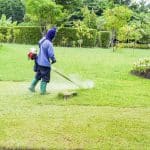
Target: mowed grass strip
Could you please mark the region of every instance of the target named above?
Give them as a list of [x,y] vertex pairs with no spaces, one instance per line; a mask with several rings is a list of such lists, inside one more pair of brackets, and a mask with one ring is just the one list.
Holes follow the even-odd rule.
[[94,149],[92,148],[103,149],[148,149],[150,145],[149,146],[150,133],[149,135],[150,128],[149,126],[150,122],[148,114],[149,114],[149,109],[145,108],[128,108],[106,107],[80,106],[53,106],[46,105],[42,106],[35,106],[31,108],[29,106],[28,108],[18,107],[15,112],[8,112],[0,115],[0,147],[17,148],[17,147],[24,148],[22,147],[31,148],[41,148],[72,149]]

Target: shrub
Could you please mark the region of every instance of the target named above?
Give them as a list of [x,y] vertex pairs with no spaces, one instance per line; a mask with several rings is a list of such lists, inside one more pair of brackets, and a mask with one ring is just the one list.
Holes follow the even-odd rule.
[[7,41],[6,37],[7,33],[7,27],[0,27],[0,42],[6,42]]
[[13,42],[14,34],[14,29],[17,23],[18,22],[13,22],[12,19],[8,19],[7,20],[6,15],[2,15],[1,19],[0,20],[0,42]]
[[86,34],[80,32],[79,34],[78,31],[79,33],[78,29],[76,28],[63,27],[58,29],[58,32],[54,41],[54,44],[58,46],[64,46],[73,47],[77,46],[88,47],[94,47],[96,44],[97,30],[91,29],[89,29],[86,33]]
[[150,48],[150,44],[141,44],[135,43],[137,44],[131,43],[119,43],[118,47],[123,48],[134,48],[145,49],[149,49]]
[[144,59],[139,59],[135,64],[134,62],[133,68],[131,72],[136,75],[141,76],[146,78],[150,78],[150,58],[142,58]]
[[[77,29],[73,28],[61,27],[63,28],[59,28],[55,39],[54,42],[55,45],[59,46],[68,46],[72,47],[74,43],[75,40],[77,42],[78,39],[76,33],[77,33]],[[64,44],[65,42],[65,45]]]
[[[77,29],[77,33],[76,34],[78,38],[78,41],[83,41],[82,44],[83,42],[82,46],[85,47],[92,47],[96,46],[96,40],[97,34],[97,30],[89,28],[84,22],[80,21],[75,21],[74,24],[74,28]],[[80,43],[79,46],[81,46]]]
[[13,42],[15,31],[16,30],[12,27],[0,27],[0,42],[5,42],[3,43],[7,42],[11,42],[9,43]]
[[[84,35],[82,35],[82,39],[83,39],[83,47],[95,47],[96,46],[96,39],[97,39],[97,30],[94,29],[90,29],[87,34]],[[87,35],[88,34],[88,35]]]

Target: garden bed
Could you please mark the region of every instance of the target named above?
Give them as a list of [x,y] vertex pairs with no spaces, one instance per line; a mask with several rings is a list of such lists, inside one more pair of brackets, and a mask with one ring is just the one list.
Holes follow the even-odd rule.
[[134,62],[133,69],[132,68],[131,73],[137,76],[138,76],[150,79],[150,58],[141,58],[143,59],[139,59],[135,64]]
[[131,71],[131,74],[141,77],[145,78],[150,79],[150,69],[149,69],[147,70],[145,71],[147,72],[141,72],[134,70]]

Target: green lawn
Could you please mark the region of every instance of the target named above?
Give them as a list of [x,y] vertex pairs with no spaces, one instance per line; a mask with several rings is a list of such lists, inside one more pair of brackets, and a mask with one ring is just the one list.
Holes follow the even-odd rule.
[[92,89],[82,89],[78,90],[78,96],[70,99],[66,101],[58,97],[56,91],[51,90],[54,85],[59,86],[59,83],[67,84],[67,82],[52,71],[52,82],[48,86],[48,91],[50,94],[43,96],[39,95],[38,88],[36,94],[30,93],[27,88],[34,75],[32,70],[33,62],[27,60],[27,50],[33,46],[27,45],[5,44],[0,50],[0,147],[17,148],[17,147],[40,148],[73,149],[81,148],[86,149],[91,149],[95,148],[100,149],[149,149],[150,147],[150,97],[150,80],[131,75],[130,72],[133,63],[138,59],[144,57],[148,57],[150,54],[150,50],[135,50],[134,55],[132,49],[124,49],[118,52],[113,53],[111,49],[89,48],[55,48],[57,62],[54,66],[68,75],[73,74],[81,78],[82,81],[89,79],[93,81],[96,86]]

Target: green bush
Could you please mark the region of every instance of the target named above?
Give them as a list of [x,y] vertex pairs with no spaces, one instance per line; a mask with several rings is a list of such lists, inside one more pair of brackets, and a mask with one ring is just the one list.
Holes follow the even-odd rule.
[[28,27],[19,26],[12,28],[0,27],[0,32],[1,38],[3,35],[3,38],[0,39],[1,42],[13,42],[17,43],[32,44],[37,44],[40,38],[41,38],[40,27]]
[[13,42],[15,30],[14,27],[0,27],[0,42],[5,42],[3,43],[8,42],[10,43]]
[[137,44],[131,43],[119,43],[118,47],[123,48],[134,48],[145,49],[149,49],[150,48],[150,44],[139,44],[135,43]]
[[7,41],[6,37],[7,33],[7,28],[5,27],[0,27],[0,42],[6,42]]
[[[73,47],[82,45],[80,46],[85,47],[94,47],[96,44],[97,30],[91,29],[89,29],[88,33],[84,34],[82,34],[82,36],[80,32],[80,37],[79,38],[78,30],[76,28],[62,27],[63,28],[59,28],[55,39],[54,44],[58,46],[64,46]],[[88,37],[87,35],[88,34]]]
[[68,28],[70,27],[66,28],[68,27],[62,27],[64,28],[59,28],[55,39],[54,42],[55,45],[60,46],[67,46],[72,47],[74,42],[75,42],[75,46],[77,46],[77,42],[78,38],[76,32],[77,34],[77,29],[73,28]]
[[99,37],[101,39],[97,40],[101,43],[99,45],[101,46],[99,47],[108,48],[110,47],[111,36],[111,33],[108,31],[101,31]]
[[40,27],[34,26],[36,27],[26,26],[19,26],[15,28],[16,34],[15,32],[14,42],[16,43],[31,44],[37,44],[39,40],[42,36],[41,37]]
[[141,76],[146,78],[150,78],[150,58],[142,58],[144,59],[139,59],[135,64],[134,62],[133,68],[131,72],[136,75]]
[[88,33],[90,34],[88,34],[89,36],[85,35],[84,34],[82,38],[83,40],[83,47],[95,47],[96,46],[97,34],[97,30],[93,29],[90,29]]

